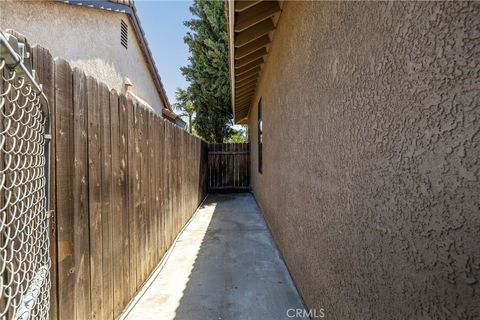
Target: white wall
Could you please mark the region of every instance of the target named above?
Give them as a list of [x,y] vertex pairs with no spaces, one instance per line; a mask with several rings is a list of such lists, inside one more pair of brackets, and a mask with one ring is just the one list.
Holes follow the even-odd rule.
[[[119,92],[125,93],[124,78],[128,77],[133,84],[133,92],[138,96],[149,103],[160,116],[163,104],[145,60],[138,40],[127,14],[54,2],[30,1],[6,1],[0,0],[0,30],[12,29],[25,35],[31,45],[38,44],[50,50],[54,57],[61,57],[69,61],[72,67],[76,67]],[[120,22],[122,18],[129,26],[128,49],[124,48],[120,42]]]

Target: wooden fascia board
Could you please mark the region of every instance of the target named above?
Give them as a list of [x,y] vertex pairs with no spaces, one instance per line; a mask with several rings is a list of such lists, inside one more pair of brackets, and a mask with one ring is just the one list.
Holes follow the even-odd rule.
[[239,68],[235,68],[236,73],[239,75],[243,74],[257,67],[262,65],[264,62],[263,58],[259,58]]
[[255,5],[260,1],[258,0],[242,0],[240,1],[235,1],[235,12],[241,12]]
[[264,35],[270,33],[275,28],[271,18],[263,21],[237,34],[236,33],[235,46],[240,47],[259,38]]
[[269,18],[279,11],[281,10],[277,1],[262,1],[237,14],[235,26],[235,32],[241,32],[266,19]]
[[235,49],[235,59],[240,59],[263,47],[265,47],[271,42],[270,38],[268,34],[265,34],[259,38],[243,46],[239,47]]
[[264,56],[268,53],[265,47],[262,48],[248,55],[241,59],[235,61],[235,66],[238,68],[248,64],[249,63],[259,58]]
[[252,69],[247,72],[242,74],[235,77],[235,81],[242,81],[247,78],[251,77],[253,75],[258,75],[261,70],[261,66],[259,66]]

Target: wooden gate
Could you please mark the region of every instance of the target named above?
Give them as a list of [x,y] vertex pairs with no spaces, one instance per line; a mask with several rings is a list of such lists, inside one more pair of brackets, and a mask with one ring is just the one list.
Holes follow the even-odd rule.
[[208,163],[209,189],[213,191],[245,191],[249,190],[249,143],[225,143],[221,144],[208,144]]

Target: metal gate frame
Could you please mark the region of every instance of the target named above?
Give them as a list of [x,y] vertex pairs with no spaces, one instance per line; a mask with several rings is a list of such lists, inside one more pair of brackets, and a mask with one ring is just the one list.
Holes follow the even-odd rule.
[[26,51],[26,46],[11,35],[0,32],[0,81],[3,85],[0,89],[0,240],[0,319],[48,319],[50,304],[50,283],[49,194],[50,118],[48,101],[32,67],[30,53]]

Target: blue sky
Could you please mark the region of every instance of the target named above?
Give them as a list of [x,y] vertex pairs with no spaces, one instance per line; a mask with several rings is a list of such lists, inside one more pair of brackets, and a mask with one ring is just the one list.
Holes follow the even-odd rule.
[[184,21],[188,20],[193,16],[190,14],[189,7],[192,1],[141,1],[135,1],[136,8],[150,48],[154,57],[156,65],[159,71],[165,89],[171,104],[175,103],[175,92],[177,87],[186,88],[188,85],[179,68],[188,64],[188,46],[183,42],[183,38],[188,30],[183,24]]

